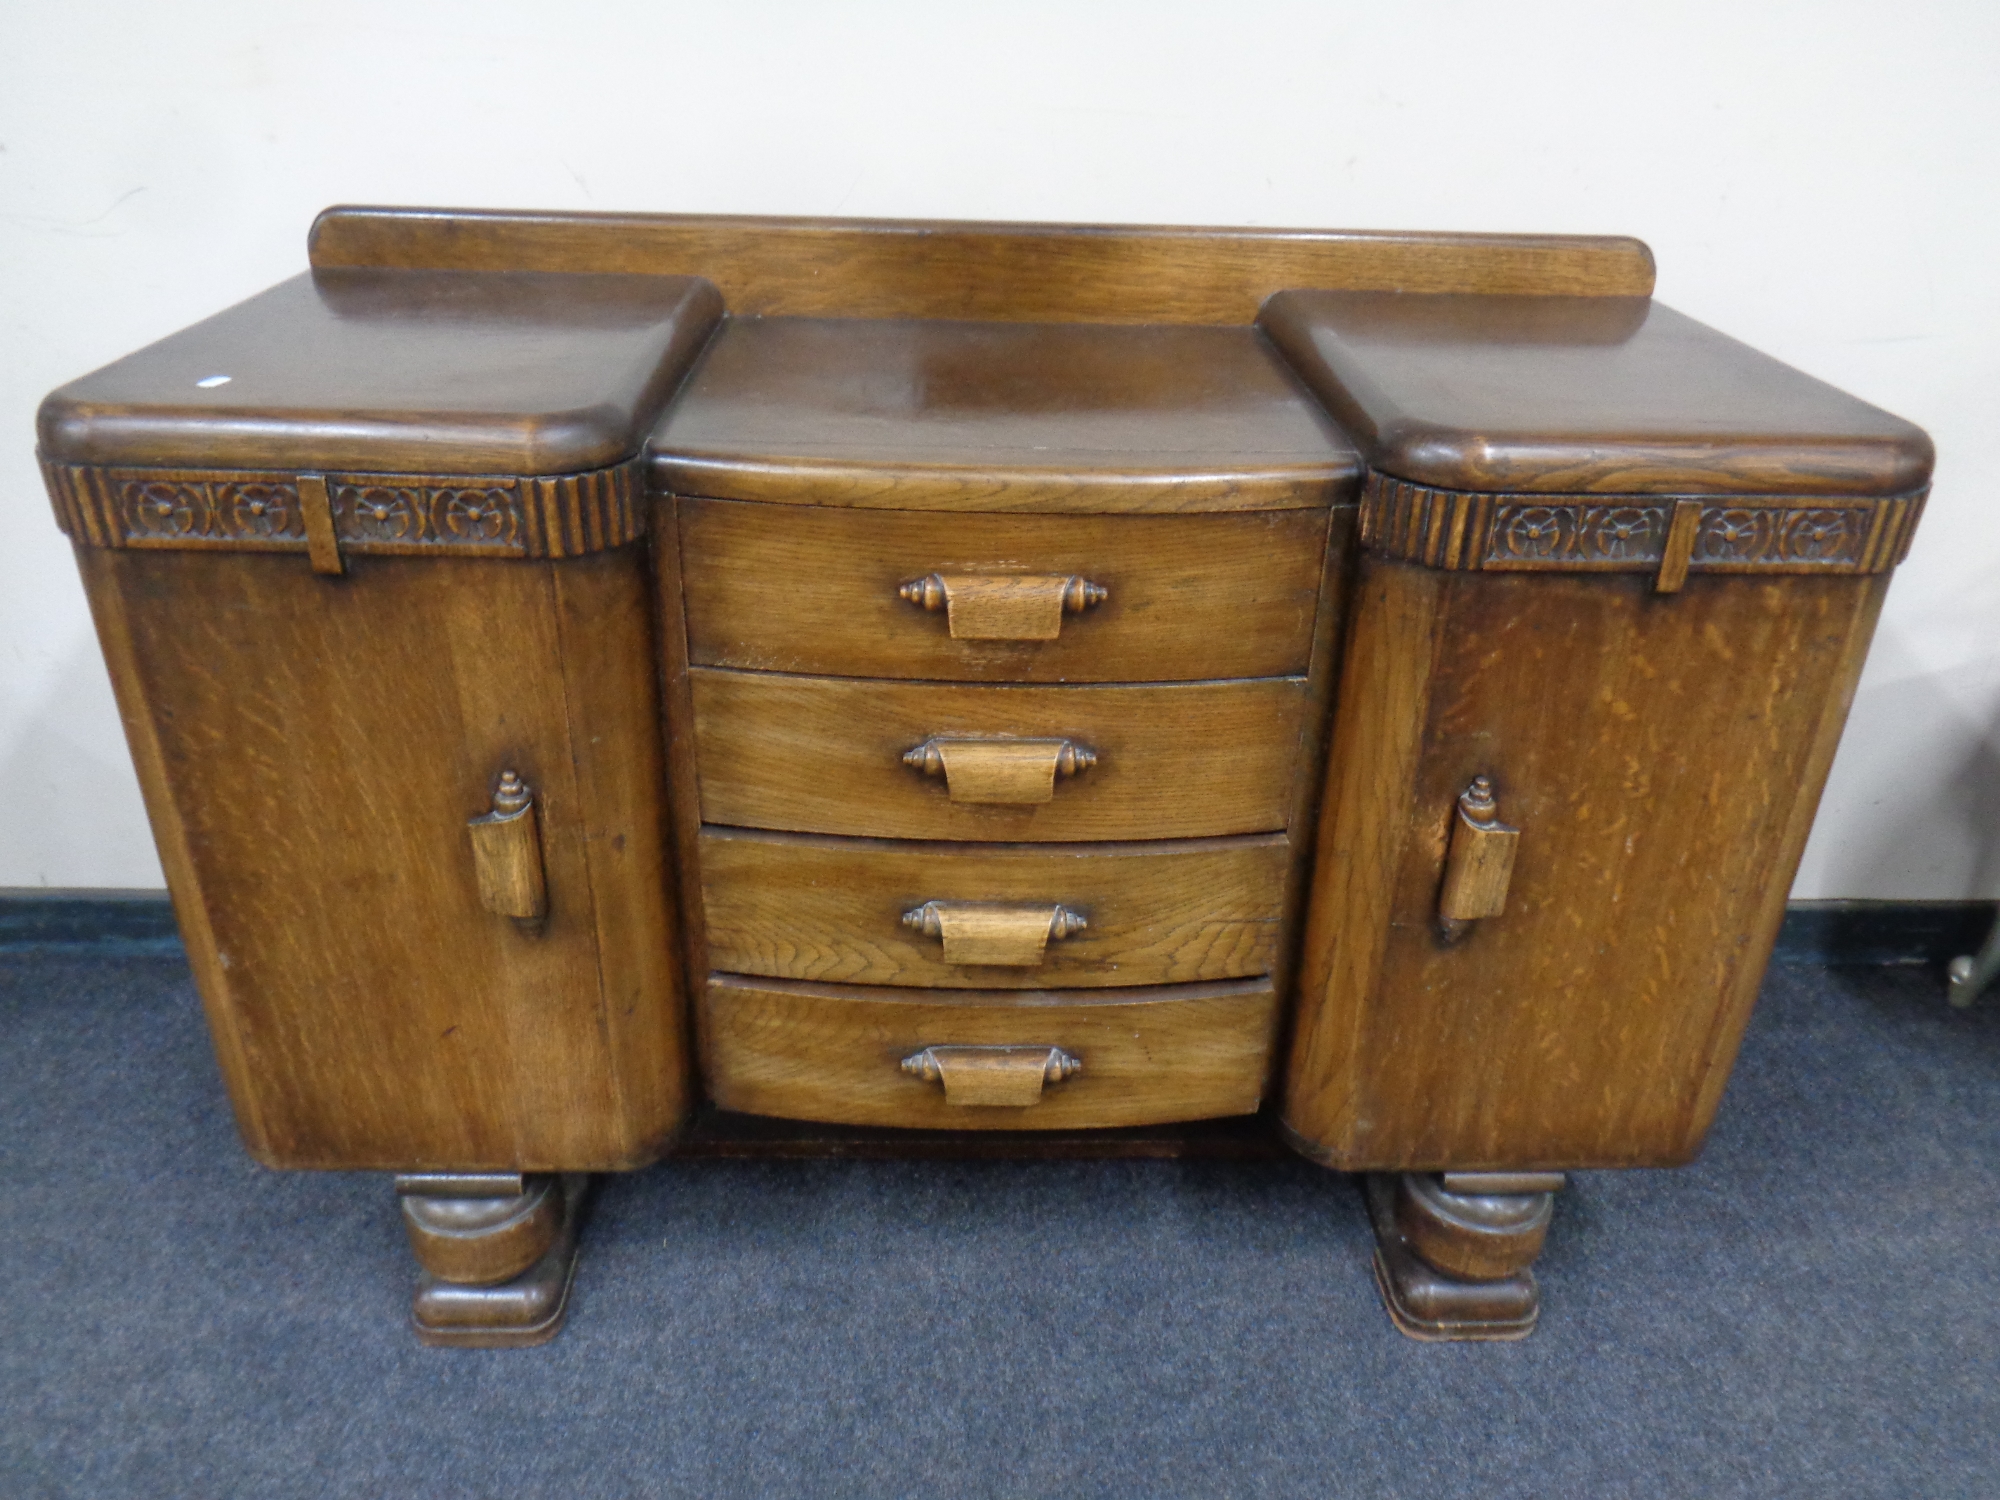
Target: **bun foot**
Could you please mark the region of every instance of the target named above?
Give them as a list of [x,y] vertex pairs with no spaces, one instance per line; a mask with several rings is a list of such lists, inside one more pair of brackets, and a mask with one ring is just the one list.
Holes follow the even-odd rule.
[[588,1175],[420,1174],[398,1177],[406,1231],[423,1272],[412,1300],[412,1324],[420,1342],[432,1346],[488,1348],[528,1347],[547,1342],[561,1331],[575,1269],[581,1204],[589,1181]]
[[1543,1243],[1562,1175],[1553,1173],[1369,1174],[1365,1188],[1376,1238],[1375,1277],[1391,1321],[1405,1336],[1424,1341],[1502,1341],[1524,1339],[1534,1328],[1539,1314],[1539,1290],[1530,1268]]

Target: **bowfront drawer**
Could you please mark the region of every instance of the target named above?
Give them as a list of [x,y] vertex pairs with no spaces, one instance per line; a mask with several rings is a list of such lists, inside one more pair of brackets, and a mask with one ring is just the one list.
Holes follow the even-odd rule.
[[701,837],[700,859],[709,961],[718,970],[800,980],[955,987],[1109,986],[1178,983],[1263,975],[1273,968],[1289,845],[1281,834],[1212,841],[1085,845],[921,844],[709,829]]
[[1056,992],[925,991],[818,985],[717,976],[706,989],[709,1091],[717,1106],[750,1113],[855,1124],[952,1129],[1065,1129],[1136,1125],[1254,1113],[1261,1105],[1272,1056],[1277,1017],[1276,997],[1268,981],[1179,986],[1142,991]]
[[964,515],[806,507],[736,501],[686,500],[679,504],[690,656],[697,665],[869,677],[979,681],[1158,681],[1294,675],[1306,671],[1327,537],[1325,509],[1163,516]]
[[1279,831],[1286,825],[1305,700],[1305,679],[1285,678],[1140,686],[1053,687],[926,684],[703,669],[691,673],[703,823],[870,837],[1018,841],[1176,838]]

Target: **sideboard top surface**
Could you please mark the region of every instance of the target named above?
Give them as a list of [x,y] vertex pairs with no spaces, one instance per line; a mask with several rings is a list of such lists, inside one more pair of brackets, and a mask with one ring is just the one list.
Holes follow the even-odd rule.
[[1920,490],[1930,479],[1933,447],[1923,430],[1649,299],[1432,295],[1291,291],[1270,298],[1259,323],[1359,445],[1372,468],[1417,484],[1462,491],[1895,495]]
[[1361,471],[1356,450],[1252,327],[1144,326],[837,319],[732,318],[726,323],[649,445],[653,478],[661,489],[708,497],[908,508],[1127,510],[1271,509],[1323,505],[1351,495]]
[[685,277],[326,270],[292,279],[54,392],[40,408],[38,434],[44,458],[71,463],[554,475],[613,464],[632,456],[722,315],[720,299],[711,284]]
[[56,465],[432,475],[558,476],[622,465],[645,449],[659,486],[685,494],[901,509],[1137,511],[1323,506],[1353,493],[1363,467],[1434,491],[1877,497],[1916,495],[1929,480],[1933,451],[1921,430],[1651,302],[1652,256],[1636,239],[334,208],[313,226],[313,271],[54,392],[39,415],[42,456]]

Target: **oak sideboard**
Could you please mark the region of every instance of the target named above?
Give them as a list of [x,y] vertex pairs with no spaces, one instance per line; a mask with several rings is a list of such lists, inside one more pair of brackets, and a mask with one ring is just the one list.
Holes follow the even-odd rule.
[[1364,1174],[1379,1286],[1395,1326],[1419,1338],[1519,1338],[1539,1313],[1533,1271],[1566,1171],[1682,1164],[1698,1153],[1731,1070],[1891,572],[1910,546],[1933,462],[1922,431],[1653,302],[1653,258],[1635,239],[337,209],[312,226],[309,272],[53,393],[40,410],[39,453],[59,523],[73,541],[223,1075],[248,1150],[269,1166],[392,1172],[420,1272],[412,1318],[430,1343],[532,1344],[561,1326],[589,1175],[646,1167],[705,1119],[809,1121],[947,1151],[1245,1117],[1328,1169]]

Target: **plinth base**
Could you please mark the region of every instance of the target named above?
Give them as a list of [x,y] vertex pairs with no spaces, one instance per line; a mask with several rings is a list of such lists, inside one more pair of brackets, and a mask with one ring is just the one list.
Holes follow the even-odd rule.
[[589,1179],[587,1173],[563,1175],[564,1210],[562,1224],[546,1252],[528,1270],[509,1281],[488,1285],[456,1284],[425,1273],[420,1279],[412,1304],[412,1324],[420,1343],[436,1347],[499,1348],[531,1347],[549,1341],[562,1329],[575,1270],[581,1213]]
[[1411,1248],[1395,1222],[1395,1174],[1370,1174],[1366,1181],[1368,1208],[1378,1243],[1373,1260],[1377,1285],[1393,1325],[1406,1336],[1423,1341],[1513,1341],[1525,1338],[1534,1330],[1539,1314],[1539,1290],[1532,1272],[1525,1269],[1498,1280],[1470,1281],[1449,1277],[1422,1260]]

